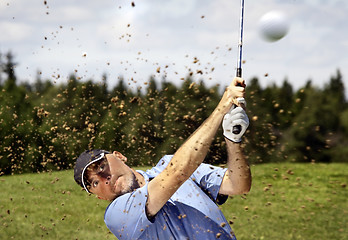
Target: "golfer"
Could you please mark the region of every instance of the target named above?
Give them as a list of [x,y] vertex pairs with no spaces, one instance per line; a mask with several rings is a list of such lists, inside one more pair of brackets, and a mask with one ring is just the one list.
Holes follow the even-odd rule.
[[[78,157],[74,171],[75,181],[89,193],[95,194],[100,198],[111,202],[105,211],[104,220],[110,231],[119,239],[158,239],[162,240],[175,239],[197,239],[201,240],[212,239],[236,239],[232,230],[217,204],[223,204],[229,195],[243,194],[249,192],[251,185],[251,175],[249,166],[243,154],[241,146],[241,139],[249,124],[248,117],[242,107],[234,107],[238,98],[243,98],[245,91],[244,79],[236,77],[225,91],[219,103],[212,113],[173,155],[165,155],[154,168],[146,171],[134,170],[126,165],[127,157],[116,151],[94,150],[85,151]],[[222,123],[228,155],[227,160],[227,168],[222,168],[202,163],[221,123]],[[242,128],[238,134],[232,131],[234,125]]]

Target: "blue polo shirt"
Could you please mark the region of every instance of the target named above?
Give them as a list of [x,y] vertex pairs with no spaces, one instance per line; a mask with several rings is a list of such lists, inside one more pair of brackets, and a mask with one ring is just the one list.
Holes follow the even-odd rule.
[[146,215],[145,206],[147,199],[147,188],[149,181],[160,173],[167,165],[173,156],[165,155],[156,166],[146,172],[138,171],[144,176],[146,183],[143,187],[139,188],[133,192],[125,194],[117,198],[107,207],[104,218],[105,223],[111,232],[119,239],[154,239],[167,240],[171,239],[175,240],[188,239],[192,240],[197,239],[202,240],[215,239],[236,239],[232,230],[226,219],[217,205],[217,201],[221,204],[226,201],[227,197],[219,201],[218,192],[224,175],[227,169],[224,169],[206,164],[201,164],[188,180],[178,189],[162,208],[155,217],[149,220]]

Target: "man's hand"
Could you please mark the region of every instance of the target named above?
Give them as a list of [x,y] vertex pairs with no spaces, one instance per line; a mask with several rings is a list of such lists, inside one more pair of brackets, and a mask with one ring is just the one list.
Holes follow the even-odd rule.
[[244,98],[245,92],[245,83],[244,79],[237,77],[235,77],[231,83],[226,89],[222,98],[220,102],[220,106],[224,114],[228,113],[232,106],[234,104],[239,106],[238,99],[240,99]]
[[[222,124],[223,129],[223,133],[226,138],[234,142],[241,142],[241,139],[249,125],[249,120],[247,115],[242,107],[235,107],[235,106],[231,108],[231,109],[224,117]],[[241,126],[241,130],[238,134],[233,133],[233,127],[238,125]]]
[[239,77],[235,77],[231,83],[229,87],[228,85],[227,91],[230,92],[231,95],[230,96],[232,99],[243,98],[245,93],[245,89],[246,85],[244,79]]

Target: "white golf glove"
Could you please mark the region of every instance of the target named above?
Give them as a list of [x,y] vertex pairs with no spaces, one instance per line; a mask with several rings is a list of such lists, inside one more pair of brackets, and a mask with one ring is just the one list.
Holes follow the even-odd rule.
[[[246,113],[242,107],[237,107],[234,105],[229,112],[225,115],[222,123],[223,131],[223,135],[230,140],[234,142],[241,142],[241,139],[249,125],[249,121],[248,117]],[[240,130],[238,133],[238,131],[234,133],[233,129],[234,127],[239,130]],[[245,100],[244,103],[245,105]]]

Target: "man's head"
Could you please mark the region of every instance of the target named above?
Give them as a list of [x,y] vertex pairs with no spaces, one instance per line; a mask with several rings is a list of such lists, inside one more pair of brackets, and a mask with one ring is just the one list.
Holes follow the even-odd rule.
[[74,177],[75,181],[89,193],[90,193],[89,189],[88,188],[88,180],[86,172],[88,168],[91,165],[97,165],[94,163],[98,163],[101,160],[105,160],[105,155],[110,153],[108,151],[97,149],[93,150],[88,150],[84,152],[80,155],[76,161],[75,167],[74,170]]
[[134,170],[128,167],[125,163],[127,159],[120,153],[116,151],[112,153],[104,150],[97,149],[95,150],[88,150],[82,153],[77,159],[74,171],[74,175],[75,181],[89,193],[96,194],[99,198],[111,201],[117,197],[131,191],[139,187],[139,185],[134,173]]

